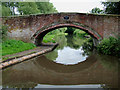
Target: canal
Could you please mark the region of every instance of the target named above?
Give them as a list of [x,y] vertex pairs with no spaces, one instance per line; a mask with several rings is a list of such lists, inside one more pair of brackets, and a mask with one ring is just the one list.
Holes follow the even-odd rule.
[[116,57],[98,54],[95,50],[91,51],[89,51],[85,49],[83,49],[83,43],[87,40],[84,38],[79,38],[75,36],[70,35],[66,36],[64,35],[60,35],[55,38],[59,45],[54,51],[45,54],[31,59],[31,60],[26,61],[7,68],[3,70],[2,75],[2,82],[3,88],[103,88],[101,89],[108,88],[117,88],[118,86],[118,58]]

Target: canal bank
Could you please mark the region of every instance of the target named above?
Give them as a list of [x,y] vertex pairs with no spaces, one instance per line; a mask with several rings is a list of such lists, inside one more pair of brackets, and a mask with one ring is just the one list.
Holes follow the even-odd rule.
[[0,62],[0,69],[2,69],[10,66],[24,61],[37,56],[40,55],[44,54],[45,53],[49,52],[55,49],[58,45],[58,43],[50,43],[48,44],[44,44],[34,49],[29,50],[25,51],[10,55],[3,56],[2,58],[6,59],[5,60]]

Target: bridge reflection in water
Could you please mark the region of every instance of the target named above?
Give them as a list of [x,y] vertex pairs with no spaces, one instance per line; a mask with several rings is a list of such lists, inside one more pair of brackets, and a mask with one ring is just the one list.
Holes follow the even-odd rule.
[[[51,52],[46,54],[32,59],[5,69],[3,70],[2,77],[3,80],[2,81],[3,87],[11,87],[16,88],[14,87],[21,88],[38,88],[49,87],[53,88],[57,87],[58,88],[62,87],[64,88],[66,87],[71,88],[84,88],[82,87],[89,88],[94,88],[107,87],[114,88],[118,87],[118,61],[116,57],[109,56],[97,54],[97,53],[93,51],[90,55],[87,50],[86,54],[84,49],[84,51],[81,50],[81,48],[83,40],[79,38],[70,36],[65,37],[63,34],[62,36],[58,36],[55,38],[59,45],[55,50]],[[58,57],[60,61],[72,60],[76,61],[78,62],[70,65],[66,65],[60,64],[62,62],[58,62]],[[65,63],[67,64],[68,63],[64,62]],[[68,48],[65,47],[70,47]],[[83,59],[82,61],[80,60]]]
[[[118,87],[118,71],[113,69],[117,69],[117,67],[110,69],[109,69],[102,64],[102,59],[103,57],[92,54],[84,61],[80,63],[73,65],[65,65],[59,64],[47,59],[44,55],[37,57],[23,63],[18,64],[6,69],[7,70],[3,70],[3,87],[10,87],[31,88],[39,88],[45,86],[42,84],[49,85],[55,85],[52,87],[56,87],[56,85],[79,85],[75,87],[79,87],[80,84],[81,86],[82,87],[87,86],[88,88],[92,87],[92,88],[97,86],[94,85],[99,85],[96,87],[109,87],[114,88]],[[114,61],[113,59],[117,59],[116,58],[112,58],[112,60]],[[42,85],[44,86],[41,86]]]

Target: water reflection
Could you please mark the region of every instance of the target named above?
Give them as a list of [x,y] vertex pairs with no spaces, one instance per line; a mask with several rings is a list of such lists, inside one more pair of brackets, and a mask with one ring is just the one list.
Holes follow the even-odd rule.
[[84,58],[82,54],[84,51],[81,49],[83,48],[80,48],[76,50],[69,47],[64,47],[63,50],[58,50],[58,57],[54,60],[56,63],[60,63],[65,65],[76,64],[80,62],[85,61],[87,56],[85,54]]
[[96,57],[96,55],[91,55],[91,56],[87,58],[87,60],[81,63],[73,65],[68,65],[68,66],[60,64],[58,64],[52,61],[48,60],[45,56],[41,56],[33,59],[29,61],[15,65],[3,71],[3,86],[6,87],[16,87],[21,88],[19,87],[26,88],[34,88],[38,86],[38,84],[42,84],[57,85],[87,85],[92,84],[93,86],[96,84],[105,84],[106,87],[111,87],[113,88],[118,87],[118,74],[116,71],[107,69],[108,68],[103,67],[99,59],[99,58]]
[[45,55],[47,58],[52,60],[56,62],[57,63],[63,64],[66,65],[70,65],[79,63],[83,61],[85,61],[88,56],[88,55],[85,54],[83,48],[82,50],[82,46],[83,42],[87,41],[87,39],[83,38],[76,37],[71,35],[66,36],[66,38],[64,35],[60,35],[62,36],[56,37],[56,41],[60,44],[58,48],[57,46],[57,49],[52,52]]
[[120,58],[115,57],[111,56],[104,55],[98,54],[97,57],[98,57],[100,62],[101,62],[102,66],[108,69],[109,70],[113,70],[117,72],[119,70],[118,66],[120,65],[120,61],[119,63],[120,59]]
[[[19,64],[17,64],[11,67],[4,69],[2,75],[2,83],[4,88],[41,88],[46,86],[50,88],[50,87],[53,88],[58,87],[56,88],[64,87],[62,88],[66,87],[71,88],[71,87],[84,88],[103,88],[107,87],[112,88],[117,88],[118,86],[118,58],[104,55],[100,55],[95,52],[92,53],[88,55],[84,56],[86,54],[82,55],[84,52],[83,50],[81,53],[81,46],[78,48],[73,49],[73,47],[77,45],[77,43],[74,44],[76,45],[71,46],[68,44],[68,40],[69,39],[65,38],[63,44],[60,44],[60,46],[52,52],[32,59]],[[61,62],[64,63],[68,63],[78,61],[77,58],[81,59],[83,56],[85,60],[84,61],[80,61],[80,63],[69,65],[60,64]],[[64,61],[60,61],[60,63],[53,62],[53,60],[59,59],[56,61],[60,60],[64,60],[63,59],[69,59],[69,61],[62,62]],[[67,52],[70,54],[69,57],[66,55],[64,55],[66,53]],[[69,52],[66,50],[71,50],[71,52]],[[64,58],[60,56],[63,55],[65,56],[64,57]],[[61,42],[62,42],[62,40],[58,40]],[[61,54],[58,53],[62,52],[61,53]],[[72,53],[75,53],[75,56],[74,54]],[[74,57],[70,57],[73,56],[74,55]],[[67,51],[63,51],[64,50],[65,50]]]

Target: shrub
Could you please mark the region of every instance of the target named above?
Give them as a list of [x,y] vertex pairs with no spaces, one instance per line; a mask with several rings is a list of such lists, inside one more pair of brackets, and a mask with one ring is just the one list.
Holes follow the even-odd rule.
[[119,38],[109,37],[107,40],[106,38],[101,41],[101,42],[97,47],[98,52],[108,55],[112,55],[119,56],[120,58],[120,36]]

